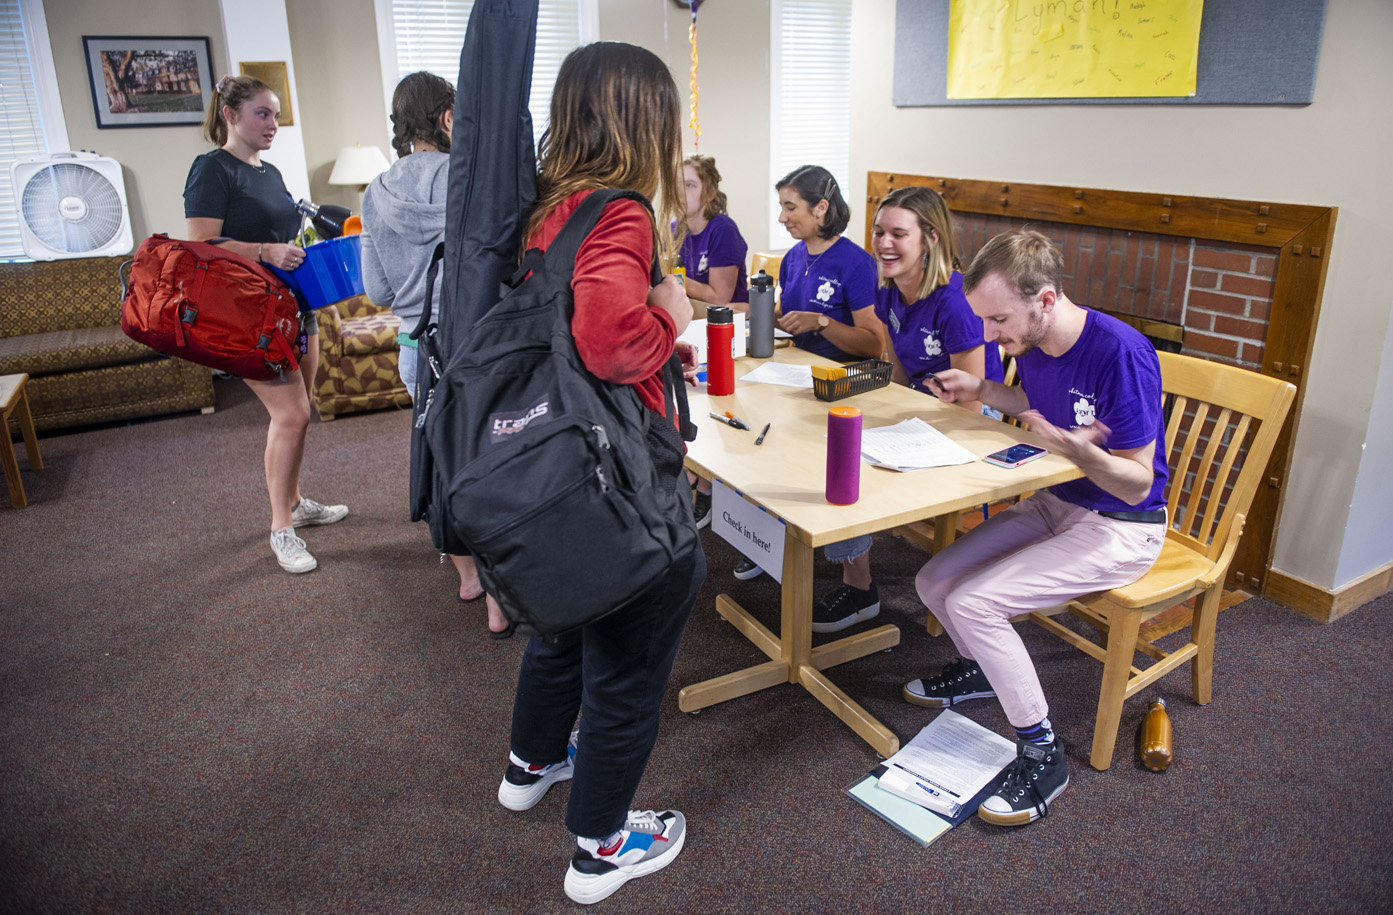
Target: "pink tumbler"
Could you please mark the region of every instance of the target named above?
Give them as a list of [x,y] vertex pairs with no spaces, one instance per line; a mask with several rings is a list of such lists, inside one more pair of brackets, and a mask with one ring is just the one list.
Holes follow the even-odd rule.
[[825,499],[834,504],[847,505],[855,503],[859,497],[859,474],[861,462],[861,447],[862,415],[859,409],[851,406],[843,406],[830,409],[828,417]]

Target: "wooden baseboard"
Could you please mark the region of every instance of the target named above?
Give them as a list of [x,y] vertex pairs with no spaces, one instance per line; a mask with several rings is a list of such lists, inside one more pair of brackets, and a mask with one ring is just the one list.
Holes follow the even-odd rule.
[[1275,569],[1269,569],[1263,597],[1321,622],[1334,621],[1393,589],[1393,562],[1333,591],[1325,589]]

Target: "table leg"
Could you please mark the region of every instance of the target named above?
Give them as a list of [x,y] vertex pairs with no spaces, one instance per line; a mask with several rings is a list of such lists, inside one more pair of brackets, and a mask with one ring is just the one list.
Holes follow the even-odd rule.
[[25,444],[25,448],[30,470],[42,470],[43,466],[38,444],[37,437],[32,415],[27,397],[27,389],[20,387],[18,402],[14,413]]

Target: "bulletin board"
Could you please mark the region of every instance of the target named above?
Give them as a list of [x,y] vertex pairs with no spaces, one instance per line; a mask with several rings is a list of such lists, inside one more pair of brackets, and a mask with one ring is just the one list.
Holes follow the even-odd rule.
[[[1216,104],[1307,105],[1312,101],[1327,0],[1209,0],[1204,6],[1199,38],[1196,91],[1194,96],[1106,98],[952,99],[946,97],[950,0],[896,0],[893,101],[896,106],[1115,104]],[[1076,0],[1033,0],[1035,5],[1063,7]],[[1145,0],[1120,0],[1131,4]]]

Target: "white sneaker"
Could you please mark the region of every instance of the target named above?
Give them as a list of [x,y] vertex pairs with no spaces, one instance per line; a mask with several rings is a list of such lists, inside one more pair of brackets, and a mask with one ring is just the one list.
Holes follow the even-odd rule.
[[271,546],[281,567],[286,571],[297,574],[312,571],[317,567],[317,560],[307,551],[305,542],[295,535],[293,526],[287,526],[273,532],[270,538]]
[[685,842],[685,817],[675,809],[661,811],[630,811],[624,827],[612,846],[604,848],[594,839],[580,839],[564,881],[564,889],[569,898],[581,904],[593,904],[609,896],[630,879],[650,874],[667,866],[680,852]]
[[347,505],[324,505],[308,498],[302,498],[292,509],[292,524],[293,528],[331,524],[343,519],[348,513]]

